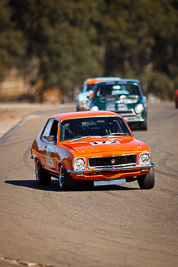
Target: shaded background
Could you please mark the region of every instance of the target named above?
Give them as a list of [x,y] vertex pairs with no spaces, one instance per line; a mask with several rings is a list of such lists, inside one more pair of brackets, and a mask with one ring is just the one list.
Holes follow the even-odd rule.
[[135,78],[140,80],[145,95],[153,94],[161,100],[173,100],[174,92],[178,85],[178,0],[172,0],[96,0],[49,0],[0,0],[0,101],[17,101],[43,102],[47,101],[64,103],[74,100],[85,79],[98,76],[118,76],[124,78]]

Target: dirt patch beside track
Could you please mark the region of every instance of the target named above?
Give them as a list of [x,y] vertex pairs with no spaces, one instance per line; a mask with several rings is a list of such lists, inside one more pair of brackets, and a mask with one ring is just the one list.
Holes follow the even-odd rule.
[[52,104],[39,104],[19,103],[0,103],[0,139],[1,139],[10,131],[15,127],[28,116],[40,111],[54,109],[55,107],[59,107],[59,105],[57,103],[56,105]]

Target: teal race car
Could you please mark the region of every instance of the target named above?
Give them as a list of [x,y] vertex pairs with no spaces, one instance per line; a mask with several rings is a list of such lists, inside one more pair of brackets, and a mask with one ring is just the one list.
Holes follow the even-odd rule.
[[143,94],[142,89],[138,80],[126,79],[119,79],[117,80],[110,80],[102,82],[99,82],[94,85],[94,91],[92,99],[90,100],[89,109],[93,111],[100,110],[105,110],[112,111],[121,115],[130,126],[138,126],[140,130],[147,130],[147,99]]

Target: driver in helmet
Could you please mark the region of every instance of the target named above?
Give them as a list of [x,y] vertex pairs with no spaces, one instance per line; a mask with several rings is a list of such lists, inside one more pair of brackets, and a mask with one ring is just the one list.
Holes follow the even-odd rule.
[[82,130],[82,126],[81,122],[74,122],[70,123],[68,131],[69,133],[72,137],[77,136],[81,136],[82,131],[83,129]]

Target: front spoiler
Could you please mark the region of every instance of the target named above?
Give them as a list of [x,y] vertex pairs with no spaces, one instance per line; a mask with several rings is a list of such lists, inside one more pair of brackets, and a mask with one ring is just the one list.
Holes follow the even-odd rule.
[[121,171],[122,173],[122,170],[127,170],[129,171],[136,170],[140,171],[138,170],[144,171],[145,169],[145,171],[155,166],[155,164],[153,163],[146,165],[138,165],[124,166],[120,167],[116,166],[110,167],[106,167],[92,168],[91,170],[91,168],[80,170],[75,170],[71,169],[67,170],[68,172],[72,174],[76,174],[80,175],[90,173],[90,175],[93,171],[93,173],[97,172],[101,172],[102,170],[102,172],[107,171],[105,172],[112,171],[110,172],[117,171]]
[[124,117],[123,115],[123,117],[127,123],[135,123],[144,122],[145,120],[146,119],[134,117]]

